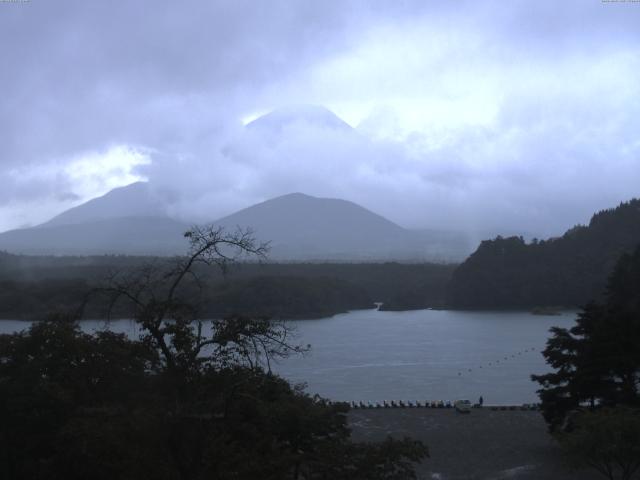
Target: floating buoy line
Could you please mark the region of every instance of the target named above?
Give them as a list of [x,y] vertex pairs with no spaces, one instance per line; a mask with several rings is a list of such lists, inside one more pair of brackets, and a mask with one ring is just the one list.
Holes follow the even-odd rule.
[[[494,366],[498,366],[501,362],[504,363],[509,360],[517,356],[521,356],[525,353],[528,353],[536,351],[536,347],[532,347],[514,353],[510,355],[505,356],[501,359],[498,359],[494,361],[485,363],[486,364],[481,364],[476,368],[481,369],[486,367],[486,368]],[[467,368],[466,373],[473,373],[473,368]],[[463,370],[458,371],[457,375],[462,376],[464,372],[464,368]]]

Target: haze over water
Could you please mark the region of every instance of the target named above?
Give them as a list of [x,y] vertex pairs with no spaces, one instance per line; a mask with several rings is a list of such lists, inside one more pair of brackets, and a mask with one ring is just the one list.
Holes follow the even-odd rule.
[[[372,310],[360,310],[323,319],[292,321],[297,330],[297,344],[311,344],[311,352],[303,357],[297,356],[284,360],[273,367],[277,372],[294,383],[307,381],[308,391],[335,400],[357,401],[408,400],[449,400],[467,398],[475,402],[481,394],[487,404],[516,404],[537,402],[537,385],[530,380],[530,374],[549,371],[541,354],[552,326],[570,327],[575,319],[575,312],[566,312],[560,316],[535,316],[527,312],[496,312],[423,310],[399,312],[383,312]],[[136,325],[127,319],[110,322],[110,328],[133,337],[137,331]],[[0,334],[27,328],[25,322],[1,321]],[[105,321],[84,321],[82,327],[88,333],[105,327]]]

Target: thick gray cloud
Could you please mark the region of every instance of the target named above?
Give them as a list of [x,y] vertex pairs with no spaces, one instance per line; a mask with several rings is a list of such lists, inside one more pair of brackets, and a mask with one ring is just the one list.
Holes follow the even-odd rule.
[[[34,203],[54,203],[59,189],[73,194],[72,180],[65,171],[65,165],[79,158],[122,145],[157,150],[183,153],[202,137],[215,135],[222,125],[237,118],[238,113],[252,109],[252,93],[268,83],[276,82],[339,47],[344,40],[345,16],[334,6],[316,6],[312,3],[229,1],[207,2],[173,2],[143,1],[125,2],[36,1],[0,4],[0,82],[2,89],[0,104],[0,175],[13,183],[0,197],[0,206],[27,204],[24,220],[28,221]],[[5,222],[0,222],[0,229],[12,226]]]
[[141,1],[112,3],[74,1],[34,2],[2,5],[0,12],[0,40],[5,68],[1,69],[3,92],[2,158],[11,162],[40,161],[94,148],[113,142],[156,144],[187,140],[194,129],[214,130],[220,118],[251,101],[248,97],[254,88],[286,76],[315,58],[320,58],[340,42],[343,21],[338,10],[331,8],[315,8],[313,3],[292,5],[287,2],[234,2],[173,2]]
[[[32,0],[24,3],[0,3],[0,175],[7,184],[0,195],[0,230],[36,220],[144,174],[160,189],[173,191],[172,214],[211,219],[265,198],[294,191],[352,199],[408,226],[557,234],[596,210],[640,194],[640,146],[635,133],[640,112],[640,4],[630,2],[572,1],[357,2],[237,1],[193,2],[100,2]],[[325,104],[358,129],[356,135],[303,123],[291,126],[288,137],[273,141],[243,132],[240,118],[289,104]]]

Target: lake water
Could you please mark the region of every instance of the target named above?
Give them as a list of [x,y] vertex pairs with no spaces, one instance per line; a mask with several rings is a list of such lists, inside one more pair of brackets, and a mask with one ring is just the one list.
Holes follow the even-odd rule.
[[[529,378],[532,373],[543,373],[549,370],[541,354],[552,326],[570,327],[575,319],[575,312],[567,312],[560,316],[536,316],[526,312],[490,312],[425,310],[401,312],[383,312],[372,310],[361,310],[317,320],[292,321],[297,330],[297,339],[300,344],[311,344],[312,348],[308,354],[287,359],[274,366],[274,370],[294,382],[307,382],[309,391],[334,400],[376,401],[389,400],[449,400],[467,398],[475,402],[481,394],[487,404],[516,404],[537,402],[536,385]],[[136,324],[130,321],[120,320],[109,324],[113,330],[136,336]],[[17,331],[28,326],[23,322],[0,320],[0,333]],[[85,321],[82,327],[86,332],[104,328],[104,321]]]

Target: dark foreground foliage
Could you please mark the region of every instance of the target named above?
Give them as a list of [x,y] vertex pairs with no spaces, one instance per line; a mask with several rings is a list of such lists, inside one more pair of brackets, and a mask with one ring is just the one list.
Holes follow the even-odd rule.
[[482,242],[478,248],[453,274],[450,287],[450,304],[457,308],[532,308],[538,306],[579,306],[600,297],[608,277],[621,254],[631,252],[640,241],[640,199],[634,199],[613,209],[601,211],[593,216],[588,226],[578,226],[566,232],[562,237],[526,243],[522,237],[498,238]]
[[610,480],[631,480],[640,469],[640,409],[619,407],[615,408],[605,408],[595,411],[589,411],[581,412],[575,416],[573,428],[568,432],[559,432],[555,435],[568,456],[577,466],[586,465],[592,468]]
[[192,479],[415,479],[413,464],[428,455],[424,444],[408,439],[371,444],[351,442],[346,415],[348,407],[311,396],[270,372],[272,359],[305,352],[306,347],[293,345],[287,324],[237,315],[213,322],[199,322],[196,299],[199,283],[195,265],[224,267],[239,254],[261,255],[264,251],[245,231],[230,235],[221,230],[195,229],[187,234],[191,244],[190,254],[171,265],[151,266],[114,275],[96,294],[112,308],[125,308],[141,329],[138,341],[107,331],[91,335],[81,332],[76,322],[61,316],[35,324],[26,332],[0,336],[0,477],[15,479]]
[[[259,368],[251,368],[228,360],[231,351],[217,344],[219,357],[184,369],[179,377],[167,367],[150,341],[129,341],[124,336],[106,331],[90,335],[81,332],[76,323],[55,319],[35,324],[25,333],[0,336],[0,471],[4,478],[21,479],[115,479],[180,479],[387,478],[414,478],[412,462],[421,460],[427,452],[422,445],[407,439],[376,444],[357,444],[350,441],[345,414],[348,407],[307,395],[282,379]],[[229,319],[229,323],[244,323],[244,328],[269,328],[249,320]]]

